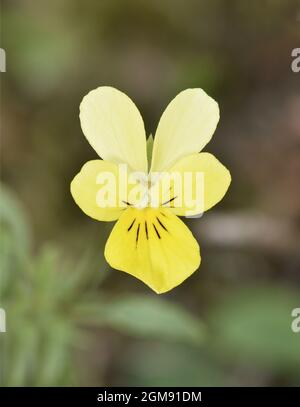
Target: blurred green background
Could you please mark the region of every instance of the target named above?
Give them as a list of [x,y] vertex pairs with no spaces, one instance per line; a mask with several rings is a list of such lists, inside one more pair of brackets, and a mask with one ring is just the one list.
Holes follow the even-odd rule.
[[[0,335],[0,353],[1,385],[10,386],[118,385],[263,386],[300,384],[300,335],[291,331],[292,309],[300,306],[300,252],[299,248],[300,208],[299,178],[300,164],[300,76],[291,70],[291,50],[300,46],[300,6],[297,0],[247,1],[146,0],[60,1],[1,0],[1,47],[7,51],[7,73],[1,73],[1,132],[2,160],[0,270],[0,304],[7,312],[7,333]],[[69,192],[70,181],[85,162],[97,157],[81,132],[78,114],[79,102],[88,91],[101,85],[111,85],[127,93],[141,110],[148,133],[154,132],[162,111],[177,92],[190,87],[202,87],[220,103],[221,120],[213,140],[205,149],[217,156],[232,172],[233,182],[224,200],[201,218],[188,222],[201,246],[202,262],[201,269],[171,293],[158,296],[137,280],[125,274],[110,270],[103,257],[103,248],[113,224],[96,222],[84,215],[74,203]]]

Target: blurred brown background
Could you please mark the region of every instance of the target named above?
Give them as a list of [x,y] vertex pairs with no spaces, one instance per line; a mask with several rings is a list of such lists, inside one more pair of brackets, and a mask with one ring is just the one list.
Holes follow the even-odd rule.
[[[0,306],[7,312],[7,333],[1,335],[0,365],[2,385],[191,385],[197,386],[258,385],[300,385],[300,335],[291,331],[292,309],[300,306],[300,253],[299,249],[300,203],[299,183],[300,165],[300,75],[291,71],[292,49],[300,46],[300,4],[297,0],[247,1],[232,0],[190,1],[171,0],[59,1],[1,0],[1,46],[7,52],[7,73],[1,73],[1,133],[2,149]],[[199,242],[202,252],[201,269],[180,286],[166,295],[158,296],[137,280],[125,274],[110,270],[104,260],[103,249],[113,223],[98,223],[84,215],[74,203],[69,191],[70,181],[85,162],[97,157],[81,132],[78,114],[79,102],[88,91],[102,85],[113,86],[125,92],[135,101],[143,116],[148,133],[154,133],[161,113],[172,98],[183,89],[200,86],[220,103],[221,119],[213,140],[205,149],[218,157],[231,171],[233,182],[224,200],[202,218],[188,222]]]

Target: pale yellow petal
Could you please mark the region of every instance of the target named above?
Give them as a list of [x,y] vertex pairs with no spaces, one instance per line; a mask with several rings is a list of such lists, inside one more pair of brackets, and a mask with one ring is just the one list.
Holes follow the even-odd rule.
[[217,102],[206,94],[202,89],[187,89],[179,94],[173,99],[164,112],[161,118],[155,135],[152,159],[151,171],[162,171],[168,169],[184,156],[200,152],[210,140],[216,128],[219,118],[219,108]]
[[[198,215],[209,209],[220,201],[224,196],[231,182],[231,175],[224,165],[211,154],[207,153],[200,153],[187,156],[178,161],[153,188],[153,195],[159,188],[159,199],[163,207],[169,207],[172,212],[180,216],[193,216]],[[169,178],[173,181],[170,183],[166,182]],[[175,184],[179,182],[179,187]]]
[[162,293],[170,290],[180,284],[195,271],[197,270],[200,264],[200,254],[199,245],[186,225],[175,215],[164,209],[153,209],[149,208],[142,210],[131,208],[124,212],[114,227],[108,240],[105,249],[105,257],[108,263],[114,268],[126,272],[141,280],[157,293]]
[[130,98],[118,90],[111,87],[99,87],[89,93],[84,97],[80,106],[80,114],[81,126],[84,134],[91,145],[102,159],[116,163],[127,163],[131,170],[147,172],[146,137],[143,120],[137,108]]
[[122,212],[126,207],[126,203],[127,195],[122,195],[123,191],[119,190],[120,178],[119,167],[115,164],[110,162],[99,160],[93,160],[86,163],[82,168],[80,172],[76,175],[71,183],[71,193],[75,201],[85,214],[99,221],[112,221],[118,219]]

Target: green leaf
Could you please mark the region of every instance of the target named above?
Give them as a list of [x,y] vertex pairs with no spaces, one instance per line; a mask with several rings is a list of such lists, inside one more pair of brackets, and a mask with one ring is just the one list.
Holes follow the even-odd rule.
[[4,225],[5,227],[5,231],[11,234],[17,243],[15,247],[16,254],[22,254],[28,253],[30,246],[30,237],[29,226],[23,209],[21,205],[13,193],[2,184],[0,184],[0,210],[1,232]]
[[128,296],[112,301],[102,308],[103,317],[107,325],[128,334],[144,338],[151,338],[189,343],[199,345],[204,339],[205,330],[203,325],[200,320],[190,314],[179,306],[171,302],[148,296]]
[[137,343],[132,343],[120,357],[120,366],[119,370],[124,374],[120,381],[125,386],[176,386],[223,386],[230,385],[230,377],[221,364],[209,355],[206,348],[200,349],[196,347],[187,346],[184,344],[156,342],[151,343],[143,341]]
[[38,386],[54,386],[60,383],[63,383],[65,372],[69,370],[71,362],[71,350],[72,340],[75,336],[75,333],[71,326],[65,321],[54,320],[49,327],[50,329],[46,329],[47,335],[44,335],[44,339],[42,357],[42,361],[39,372],[39,376],[35,379]]
[[147,140],[147,153],[148,165],[149,170],[151,166],[152,157],[153,147],[153,142],[154,142],[152,134],[151,133]]
[[[33,324],[29,321],[23,322],[20,320],[18,324],[12,328],[9,325],[4,339],[5,343],[4,346],[3,357],[5,361],[4,366],[4,383],[8,386],[27,386],[31,381],[31,372],[35,370],[36,364],[38,339],[36,334],[37,332]],[[10,317],[15,316],[9,313]]]
[[292,320],[291,311],[299,305],[299,293],[290,288],[277,286],[268,284],[258,287],[249,286],[230,293],[229,296],[211,317],[216,329],[215,339],[217,348],[222,349],[226,357],[239,358],[249,364],[261,366],[279,370],[292,368],[300,369],[300,337],[292,331],[291,326]]
[[9,291],[15,288],[16,284],[14,282],[20,280],[20,273],[23,273],[29,260],[30,252],[29,254],[31,242],[29,227],[23,208],[14,195],[6,186],[0,184],[0,261],[1,265],[0,272],[0,298],[4,301]]

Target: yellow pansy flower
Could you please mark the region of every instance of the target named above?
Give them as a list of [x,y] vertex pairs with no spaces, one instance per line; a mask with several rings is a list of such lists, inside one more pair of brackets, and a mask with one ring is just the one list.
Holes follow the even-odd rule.
[[[161,118],[154,138],[151,163],[148,163],[146,135],[143,120],[137,108],[130,98],[118,90],[111,87],[99,87],[84,97],[80,107],[80,119],[83,132],[90,144],[102,159],[87,162],[71,182],[71,193],[78,206],[89,216],[100,221],[117,221],[109,237],[105,247],[105,258],[111,267],[128,273],[141,280],[157,293],[163,293],[177,286],[198,269],[201,260],[199,245],[188,228],[177,216],[193,216],[209,209],[222,199],[228,188],[231,181],[230,172],[210,153],[199,153],[210,140],[216,128],[219,118],[218,104],[201,89],[188,89],[178,94],[167,107]],[[191,174],[191,194],[181,186],[175,190],[174,181],[170,182],[167,192],[163,185],[167,175],[175,173],[180,175]],[[195,174],[203,174],[203,189],[201,199],[195,199],[197,191]],[[136,186],[142,186],[146,192],[140,191],[140,200],[129,197]],[[106,201],[105,189],[116,189],[114,202]],[[104,188],[102,176],[113,175]],[[133,183],[129,181],[130,174],[140,174]],[[150,204],[156,190],[157,201],[155,205]],[[122,176],[119,168],[125,164],[127,169]],[[125,184],[128,188],[123,189],[118,187]]]

